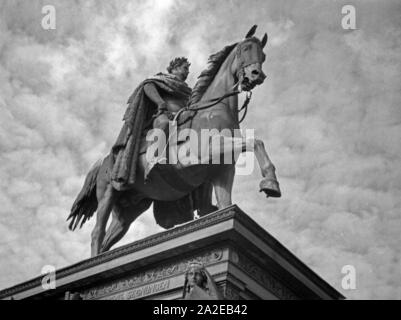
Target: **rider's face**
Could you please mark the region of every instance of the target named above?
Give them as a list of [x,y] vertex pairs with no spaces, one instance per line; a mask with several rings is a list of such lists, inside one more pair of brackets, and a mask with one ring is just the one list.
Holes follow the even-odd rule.
[[187,79],[189,72],[189,65],[187,63],[183,63],[183,64],[175,68],[172,73],[178,77],[183,81],[185,81]]

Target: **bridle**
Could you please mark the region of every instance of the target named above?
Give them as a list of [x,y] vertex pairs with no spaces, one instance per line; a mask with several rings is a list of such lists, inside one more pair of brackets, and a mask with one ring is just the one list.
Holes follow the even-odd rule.
[[[192,120],[195,116],[198,111],[205,110],[211,108],[216,105],[222,102],[229,97],[238,95],[241,91],[238,88],[242,80],[245,73],[245,67],[255,63],[259,63],[265,59],[263,52],[261,51],[263,55],[261,58],[259,53],[256,57],[247,61],[246,62],[241,54],[241,50],[243,45],[245,41],[236,47],[236,56],[238,65],[237,70],[236,77],[238,80],[231,91],[219,97],[196,103],[191,105],[188,102],[188,105],[178,111],[172,121],[178,126],[184,124],[188,121]],[[239,123],[242,123],[247,115],[248,107],[252,97],[252,90],[247,91],[246,97],[241,107],[238,111],[238,114],[244,110],[245,110],[243,115],[239,121]],[[186,111],[190,111],[195,113],[187,118],[181,123],[176,123],[182,113]],[[257,38],[251,38],[246,40],[249,41],[260,42]]]

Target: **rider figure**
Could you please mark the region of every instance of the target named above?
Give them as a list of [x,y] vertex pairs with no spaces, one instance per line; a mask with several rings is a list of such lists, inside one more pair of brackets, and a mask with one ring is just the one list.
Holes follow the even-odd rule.
[[[146,95],[157,107],[157,113],[154,117],[153,127],[162,129],[163,131],[167,133],[169,123],[180,109],[186,106],[187,102],[185,99],[180,98],[165,91],[159,91],[154,83],[150,82],[144,86],[144,91]],[[175,78],[175,80],[180,81],[184,83],[188,76],[190,63],[188,61],[184,56],[171,61],[167,69],[168,73],[163,76]]]
[[173,120],[175,113],[186,106],[190,98],[192,91],[185,81],[188,77],[190,62],[184,57],[179,57],[172,60],[167,69],[168,73],[159,73],[154,76],[147,79],[138,86],[128,100],[129,105],[123,118],[124,124],[116,141],[112,148],[112,163],[111,180],[114,188],[120,191],[128,189],[132,187],[136,180],[137,164],[138,158],[141,151],[141,142],[149,129],[154,128],[162,129],[168,137],[169,120]]

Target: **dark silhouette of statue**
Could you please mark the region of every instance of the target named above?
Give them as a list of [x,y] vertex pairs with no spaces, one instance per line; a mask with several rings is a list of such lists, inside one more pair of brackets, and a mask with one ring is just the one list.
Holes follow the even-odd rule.
[[[232,205],[232,190],[234,182],[236,157],[231,161],[225,162],[226,155],[238,155],[244,152],[254,152],[263,176],[258,188],[268,197],[280,197],[281,193],[275,172],[275,168],[266,151],[263,141],[255,137],[234,135],[245,116],[253,88],[263,83],[266,77],[262,69],[266,56],[263,51],[268,39],[267,33],[261,39],[254,37],[257,26],[253,26],[242,40],[226,46],[221,50],[210,56],[207,68],[200,75],[192,91],[185,82],[188,72],[189,64],[187,58],[176,58],[171,62],[167,73],[160,73],[142,82],[127,101],[129,105],[125,113],[123,126],[109,154],[94,164],[87,175],[84,184],[73,205],[69,217],[71,231],[81,226],[96,213],[96,223],[91,234],[91,255],[95,256],[108,250],[126,234],[130,226],[138,217],[152,206],[156,223],[162,227],[168,229],[194,219],[196,211],[200,217]],[[179,137],[175,140],[157,141],[157,147],[166,146],[164,150],[157,148],[157,154],[152,152],[153,142],[147,139],[147,133],[158,132],[161,137]],[[151,128],[166,130],[168,122],[174,116],[174,126],[170,126],[171,135]],[[171,156],[176,155],[176,161],[164,161],[170,154],[163,151],[168,147],[174,151]],[[243,91],[248,93],[243,105],[239,106],[238,95]],[[187,153],[196,150],[196,162],[188,161]],[[220,164],[213,163],[213,159],[224,159]],[[108,220],[113,211],[112,222],[108,226]],[[216,206],[212,200],[213,190],[215,194]],[[202,141],[202,133],[210,133]],[[189,130],[192,134],[189,138],[185,135]],[[185,133],[181,139],[179,133]]]

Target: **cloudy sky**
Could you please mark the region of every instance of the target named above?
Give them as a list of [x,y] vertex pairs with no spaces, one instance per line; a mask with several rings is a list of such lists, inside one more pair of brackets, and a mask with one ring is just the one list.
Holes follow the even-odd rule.
[[[172,57],[186,55],[192,62],[189,84],[193,86],[209,55],[242,38],[253,24],[259,24],[257,36],[270,33],[264,70],[268,77],[263,85],[256,89],[244,127],[256,129],[256,135],[263,140],[277,168],[283,194],[281,199],[267,199],[258,192],[259,170],[248,176],[239,176],[234,187],[234,202],[328,282],[349,298],[401,299],[401,166],[401,87],[401,5],[399,1],[243,1],[239,0],[211,1],[164,0],[158,1],[2,0],[0,7],[0,288],[5,288],[39,275],[44,265],[66,266],[88,257],[93,219],[79,232],[69,232],[65,220],[90,166],[109,151],[119,131],[128,96],[142,79],[164,69]],[[121,244],[125,244],[160,230],[149,211],[136,221]],[[353,265],[357,273],[357,290],[348,291],[341,288],[343,265]],[[49,4],[56,7],[56,30],[45,30],[41,27],[42,7]],[[343,30],[341,7],[352,3],[356,9],[356,30]]]

